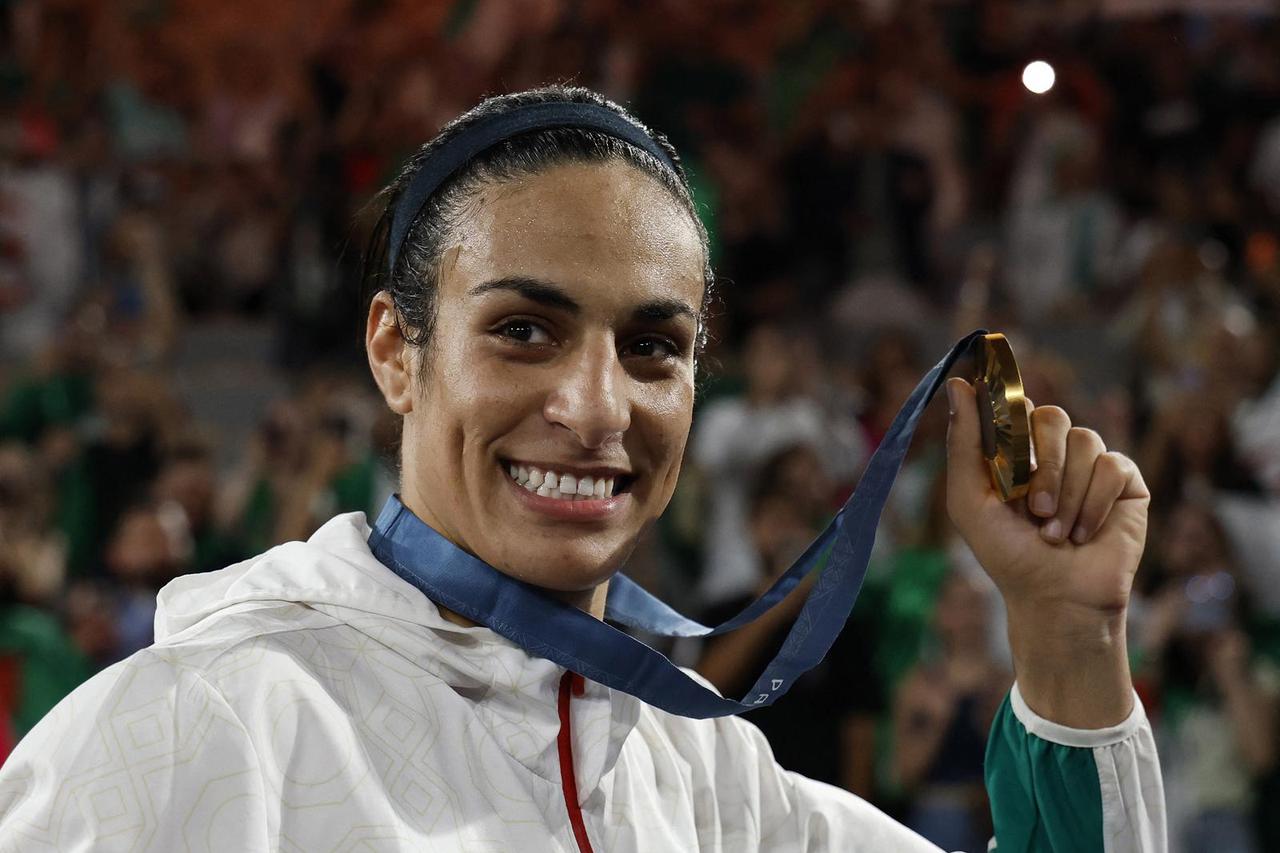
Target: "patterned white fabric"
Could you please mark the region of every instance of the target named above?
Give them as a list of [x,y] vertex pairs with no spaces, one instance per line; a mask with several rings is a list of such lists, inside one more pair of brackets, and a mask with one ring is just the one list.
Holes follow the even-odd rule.
[[[155,645],[100,673],[59,704],[20,744],[0,771],[0,853],[47,851],[468,851],[530,850],[578,853],[564,798],[559,762],[557,696],[563,669],[523,651],[484,627],[464,628],[444,620],[431,602],[369,554],[366,517],[354,512],[333,518],[306,543],[290,543],[223,571],[178,578],[160,592]],[[593,848],[603,851],[823,851],[916,853],[938,849],[853,795],[780,769],[758,728],[736,717],[699,721],[667,714],[589,681],[584,694],[572,699],[572,742],[581,811]],[[1139,750],[1125,758],[1135,779],[1159,775],[1153,758]],[[1029,731],[1069,743],[1090,733],[1037,729],[1020,713]],[[1151,737],[1144,717],[1115,747]],[[1121,777],[1116,795],[1128,799],[1132,785]],[[1160,850],[1143,844],[1107,850]]]
[[[462,628],[444,620],[430,601],[371,557],[364,515],[336,516],[306,543],[289,543],[230,569],[176,579],[161,592],[154,646],[100,673],[66,699],[24,739],[0,773],[0,851],[470,851],[540,850],[578,853],[563,796],[557,748],[557,690],[563,669],[529,655],[485,628]],[[572,737],[581,810],[595,851],[755,850],[932,851],[937,849],[851,794],[779,769],[758,729],[735,717],[700,722],[669,715],[590,682],[583,696],[572,698]]]

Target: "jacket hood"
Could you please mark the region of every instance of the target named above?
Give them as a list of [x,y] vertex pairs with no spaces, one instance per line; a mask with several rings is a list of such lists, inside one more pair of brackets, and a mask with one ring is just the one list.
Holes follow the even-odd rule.
[[[495,732],[526,731],[525,748],[515,757],[540,776],[558,779],[556,694],[563,669],[551,661],[536,657],[485,626],[464,627],[444,619],[434,601],[378,561],[368,547],[369,525],[362,511],[335,516],[305,542],[289,542],[227,569],[175,578],[159,592],[154,635],[158,646],[207,641],[223,644],[252,639],[264,630],[260,621],[229,618],[255,610],[270,611],[290,602],[305,607],[283,616],[303,627],[311,617],[347,625],[434,674],[474,702],[475,713]],[[638,720],[642,703],[634,697],[588,681],[583,695],[575,700],[575,730],[596,747],[579,758],[578,782],[583,790],[591,790],[617,759],[625,739]]]
[[344,608],[421,625],[436,631],[471,635],[472,641],[490,640],[511,645],[487,627],[464,627],[444,619],[436,605],[417,589],[381,564],[366,545],[371,530],[363,511],[334,516],[305,542],[287,542],[245,561],[217,571],[180,576],[163,587],[158,594],[154,628],[156,643],[168,642],[229,610],[240,611],[258,604],[288,602]]

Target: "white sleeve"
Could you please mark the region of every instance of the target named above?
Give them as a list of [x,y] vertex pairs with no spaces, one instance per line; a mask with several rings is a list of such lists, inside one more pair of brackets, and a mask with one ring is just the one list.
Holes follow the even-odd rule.
[[270,847],[265,795],[256,755],[245,730],[222,696],[195,671],[178,666],[146,649],[96,675],[57,705],[19,744],[0,770],[0,853],[100,851],[267,851]]

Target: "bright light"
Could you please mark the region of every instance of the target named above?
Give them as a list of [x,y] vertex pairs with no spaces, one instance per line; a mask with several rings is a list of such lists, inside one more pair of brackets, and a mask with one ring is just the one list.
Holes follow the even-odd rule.
[[1054,86],[1056,75],[1052,66],[1045,61],[1037,60],[1026,65],[1022,74],[1022,81],[1027,90],[1035,94],[1043,94],[1049,91]]

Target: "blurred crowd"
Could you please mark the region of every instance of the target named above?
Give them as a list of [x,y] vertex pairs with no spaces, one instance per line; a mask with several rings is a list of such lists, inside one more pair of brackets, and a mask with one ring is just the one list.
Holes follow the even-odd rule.
[[[395,485],[396,422],[374,393],[363,362],[356,281],[373,196],[412,150],[482,95],[564,80],[599,89],[672,138],[683,157],[710,232],[719,282],[685,473],[668,513],[637,552],[629,573],[687,612],[719,622],[781,573],[845,499],[908,392],[957,336],[981,325],[1010,335],[1033,401],[1060,406],[1138,462],[1153,492],[1151,531],[1128,628],[1133,671],[1159,739],[1176,851],[1280,850],[1280,816],[1258,807],[1280,791],[1280,66],[1280,25],[1269,2],[886,0],[619,2],[612,0],[113,0],[4,0],[0,12],[0,757],[59,698],[95,671],[150,643],[156,590],[179,573],[214,570],[309,533],[338,511],[376,511]],[[949,523],[941,495],[946,412],[939,401],[923,420],[881,526],[865,590],[836,648],[777,705],[752,714],[785,766],[862,794],[950,850],[983,851],[990,830],[982,784],[984,734],[1012,677],[998,598]],[[742,693],[781,641],[800,602],[795,596],[753,625],[704,645],[680,642],[669,651],[727,692]],[[1021,73],[1033,58],[1052,64],[1057,84],[1044,95],[1027,91]]]

